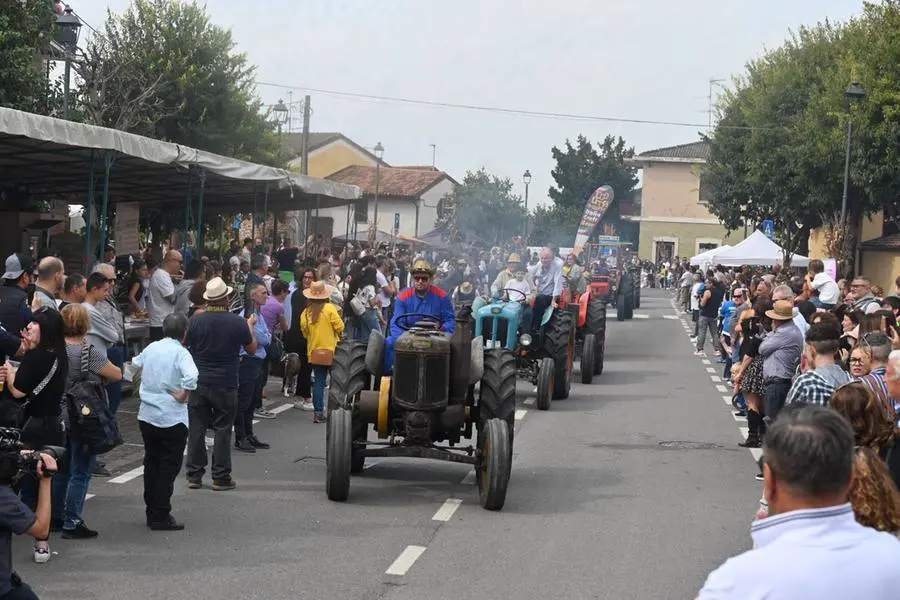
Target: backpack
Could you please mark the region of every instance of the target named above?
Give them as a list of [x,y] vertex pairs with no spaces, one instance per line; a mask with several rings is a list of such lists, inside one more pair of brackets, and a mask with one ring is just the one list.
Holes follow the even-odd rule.
[[89,344],[83,343],[80,368],[72,384],[64,395],[64,403],[68,416],[71,439],[87,446],[92,455],[102,455],[123,443],[114,414],[110,409],[105,387],[102,383],[90,377],[89,366]]

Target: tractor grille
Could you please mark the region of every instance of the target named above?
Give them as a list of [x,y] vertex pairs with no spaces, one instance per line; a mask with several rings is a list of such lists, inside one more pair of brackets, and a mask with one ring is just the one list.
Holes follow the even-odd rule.
[[419,378],[417,374],[418,366],[417,356],[397,353],[395,360],[394,374],[400,373],[404,376],[394,378],[392,383],[394,390],[393,394],[398,403],[404,406],[413,407],[417,406],[417,394],[418,396],[417,383]]
[[[506,318],[489,317],[484,319],[482,332],[485,342],[492,342],[497,341],[501,347],[506,345],[509,322]],[[496,325],[496,334],[493,332]]]
[[439,408],[444,407],[448,404],[449,366],[449,361],[443,357],[430,357],[426,359],[424,383],[424,393],[421,406],[424,408]]
[[435,410],[444,408],[448,405],[449,383],[449,356],[429,356],[398,353],[396,357],[393,384],[394,388],[393,395],[395,403],[399,407],[410,410]]

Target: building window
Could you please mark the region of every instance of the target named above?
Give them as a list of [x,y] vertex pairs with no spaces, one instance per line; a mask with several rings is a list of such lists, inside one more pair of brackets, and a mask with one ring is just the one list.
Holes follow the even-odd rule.
[[443,219],[451,213],[452,207],[452,201],[449,197],[445,197],[438,201],[437,206],[437,215],[439,220]]
[[368,223],[368,200],[365,198],[356,201],[354,210],[355,220],[358,223]]
[[701,253],[718,248],[720,246],[715,243],[699,243],[698,246],[699,253]]
[[699,183],[698,198],[698,203],[703,204],[708,204],[711,199],[711,191],[708,184],[701,179]]

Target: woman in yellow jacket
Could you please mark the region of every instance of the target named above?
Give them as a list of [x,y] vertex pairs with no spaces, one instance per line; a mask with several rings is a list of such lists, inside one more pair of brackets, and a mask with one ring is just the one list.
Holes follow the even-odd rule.
[[324,398],[325,385],[336,347],[344,329],[344,323],[337,309],[329,300],[333,290],[330,286],[321,281],[316,281],[303,291],[304,296],[309,300],[307,308],[300,314],[300,328],[307,341],[308,362],[312,365],[314,378],[313,399],[314,412],[313,423],[322,423],[326,421]]

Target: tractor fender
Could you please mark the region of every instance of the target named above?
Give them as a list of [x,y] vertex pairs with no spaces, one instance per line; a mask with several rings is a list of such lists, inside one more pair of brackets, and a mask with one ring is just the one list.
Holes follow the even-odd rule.
[[552,305],[548,305],[543,314],[541,322],[541,327],[543,327],[549,322],[553,315],[555,309]]
[[579,307],[577,321],[577,329],[583,328],[587,320],[587,310],[592,294],[588,292],[581,294],[578,300]]
[[383,368],[385,348],[385,338],[379,329],[373,329],[370,334],[366,349],[365,363],[367,371],[375,377],[380,378]]
[[473,385],[482,379],[484,372],[484,341],[482,336],[476,336],[471,343],[471,363],[469,381],[469,385]]

